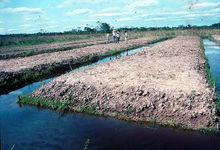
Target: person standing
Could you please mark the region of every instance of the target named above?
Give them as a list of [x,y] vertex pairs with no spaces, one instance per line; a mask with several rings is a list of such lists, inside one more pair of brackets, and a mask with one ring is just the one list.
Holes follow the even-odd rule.
[[113,42],[116,43],[116,31],[114,29],[112,32],[113,40]]
[[117,39],[116,43],[119,43],[120,41],[120,32],[118,30],[116,33],[116,39]]
[[109,42],[109,33],[107,33],[106,36],[106,44],[110,43]]
[[126,30],[125,32],[125,40],[126,44],[128,40],[128,34]]

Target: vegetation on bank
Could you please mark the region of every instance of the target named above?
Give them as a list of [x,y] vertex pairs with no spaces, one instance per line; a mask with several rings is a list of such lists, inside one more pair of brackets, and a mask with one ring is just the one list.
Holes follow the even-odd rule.
[[74,101],[69,100],[61,101],[57,100],[53,100],[47,99],[47,100],[39,98],[35,98],[30,96],[19,96],[18,99],[17,103],[22,106],[22,105],[26,105],[35,106],[42,108],[47,108],[61,112],[75,111],[77,112],[90,114],[97,115],[103,115],[103,113],[102,113],[97,110],[97,106],[93,105],[92,106],[88,105],[82,105],[78,107],[73,107],[73,105]]
[[[18,34],[4,35],[0,35],[0,47],[12,47],[19,46],[34,45],[52,43],[57,42],[61,42],[76,41],[86,39],[93,39],[97,38],[101,39],[105,39],[105,37],[104,33],[109,32],[111,32],[113,29],[110,24],[98,22],[96,27],[92,27],[88,26],[82,29],[81,28],[73,29],[70,31],[63,32],[49,33],[45,33],[41,32],[32,34]],[[185,26],[181,25],[177,27],[128,27],[118,28],[119,32],[129,31],[129,38],[141,37],[146,35],[146,36],[150,34],[165,34],[169,35],[172,34],[173,36],[183,34],[199,34],[203,32],[205,31],[203,30],[210,30],[209,34],[210,33],[217,29],[218,31],[220,28],[220,23],[216,23],[209,26],[193,26],[189,25]]]
[[[205,37],[201,37],[200,42],[200,47],[203,53],[203,55],[202,53],[204,60],[205,58],[205,63],[204,67],[206,75],[206,77],[210,86],[213,87],[213,88],[215,92],[215,101],[217,114],[219,117],[220,113],[220,101],[219,96],[220,96],[218,93],[217,95],[216,86],[216,81],[212,74],[209,63],[208,64],[208,59],[205,54],[204,44],[203,43],[203,38]],[[209,40],[213,40],[211,36],[208,36],[204,38],[208,38]]]
[[156,119],[149,120],[145,120],[139,121],[132,117],[132,110],[128,110],[127,112],[121,113],[123,112],[119,113],[116,112],[108,114],[109,113],[104,113],[98,110],[97,106],[93,105],[86,105],[74,106],[74,100],[66,100],[62,101],[46,99],[38,98],[25,95],[26,96],[18,96],[18,99],[17,103],[21,106],[29,105],[30,106],[35,106],[41,108],[45,108],[64,113],[73,112],[84,113],[90,115],[102,116],[104,117],[111,116],[121,120],[123,120],[131,122],[137,122],[137,120],[139,124],[152,124],[152,125],[156,124],[160,126],[167,127],[175,129],[179,129],[191,131],[197,130],[201,132],[206,134],[208,133],[217,131],[216,129],[212,128],[205,128],[195,129],[189,128],[186,126],[179,124],[178,124],[173,120],[167,121],[166,123],[162,123],[155,120]]

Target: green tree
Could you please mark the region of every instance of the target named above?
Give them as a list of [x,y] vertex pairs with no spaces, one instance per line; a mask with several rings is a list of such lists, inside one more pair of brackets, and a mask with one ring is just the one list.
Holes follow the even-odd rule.
[[111,27],[108,23],[103,23],[98,21],[97,24],[98,22],[98,27],[101,32],[106,32],[104,33],[111,32],[112,28]]

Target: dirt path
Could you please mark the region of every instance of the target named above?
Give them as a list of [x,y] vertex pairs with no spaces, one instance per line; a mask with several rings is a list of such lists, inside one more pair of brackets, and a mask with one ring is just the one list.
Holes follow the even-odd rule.
[[5,89],[7,86],[10,89],[21,85],[18,85],[23,83],[36,81],[35,79],[39,79],[46,76],[51,75],[59,74],[71,69],[72,67],[76,67],[87,62],[90,62],[103,56],[109,55],[132,48],[142,46],[163,38],[159,37],[151,36],[152,37],[130,40],[128,43],[122,42],[119,44],[112,43],[110,44],[103,44],[85,47],[66,51],[50,53],[41,54],[33,56],[21,58],[5,60],[0,60],[0,89]]
[[213,99],[213,90],[206,81],[204,73],[204,60],[202,56],[202,51],[200,48],[200,38],[187,36],[185,37],[178,37],[174,39],[163,42],[160,44],[144,51],[144,52],[89,69],[83,71],[67,74],[59,77],[52,82],[44,86],[32,94],[33,97],[43,99],[47,101],[52,99],[62,102],[68,100],[70,109],[80,111],[80,109],[93,107],[99,112],[112,116],[120,118],[128,118],[132,120],[158,122],[156,123],[196,129],[207,128],[216,128],[215,105]]

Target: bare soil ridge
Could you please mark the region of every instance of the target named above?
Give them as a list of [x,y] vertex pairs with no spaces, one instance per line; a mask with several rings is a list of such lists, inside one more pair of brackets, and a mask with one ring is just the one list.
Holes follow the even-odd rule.
[[37,78],[53,74],[59,74],[71,69],[72,67],[81,65],[82,64],[93,61],[101,57],[129,49],[145,45],[157,40],[162,39],[161,37],[155,36],[148,36],[150,37],[131,40],[130,39],[128,43],[122,42],[119,44],[112,43],[108,44],[103,44],[85,47],[71,50],[58,52],[41,54],[33,56],[6,60],[0,60],[0,90],[5,88],[7,92],[6,87],[10,87],[10,89],[16,86],[21,86],[18,84],[22,83],[31,82]]
[[118,60],[89,69],[82,71],[66,74],[59,77],[50,83],[45,85],[41,88],[33,93],[31,97],[42,99],[42,101],[50,101],[48,100],[58,101],[62,103],[68,101],[69,109],[75,111],[80,111],[81,108],[92,107],[97,111],[114,117],[123,118],[128,118],[137,121],[145,121],[156,122],[160,124],[178,126],[185,128],[195,129],[212,128],[217,128],[216,110],[214,100],[214,91],[207,82],[204,69],[205,61],[203,57],[203,51],[200,47],[200,38],[193,36],[181,36],[174,39],[166,41],[143,52]]
[[0,48],[0,59],[6,59],[13,58],[30,56],[45,53],[50,53],[58,51],[63,51],[72,49],[77,48],[88,46],[105,43],[105,41],[96,39],[97,40],[84,40],[71,42],[57,43],[48,44],[44,44],[29,46],[23,46],[8,48]]

